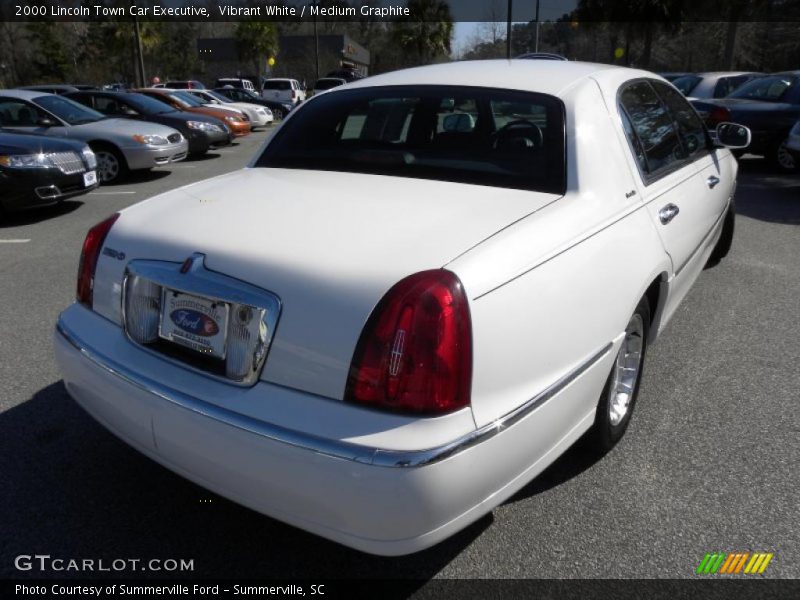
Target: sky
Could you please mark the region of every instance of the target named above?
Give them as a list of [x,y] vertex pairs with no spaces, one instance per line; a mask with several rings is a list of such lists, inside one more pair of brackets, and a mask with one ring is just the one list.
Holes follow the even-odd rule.
[[[454,27],[453,54],[457,56],[467,48],[480,30],[481,22],[455,22]],[[555,20],[574,9],[578,0],[540,0],[540,21]],[[525,22],[535,14],[536,0],[513,0],[512,13],[516,22]],[[507,8],[507,0],[480,0],[486,7],[486,21],[492,20],[492,11],[503,23],[503,38],[505,34],[505,16]],[[467,4],[471,0],[455,0]]]

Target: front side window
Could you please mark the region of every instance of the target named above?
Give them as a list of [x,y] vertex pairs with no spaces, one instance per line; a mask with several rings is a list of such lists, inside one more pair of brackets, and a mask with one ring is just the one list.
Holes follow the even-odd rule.
[[705,127],[697,114],[688,101],[671,87],[655,80],[653,86],[668,109],[676,125],[686,158],[692,160],[704,154],[708,146]]
[[647,81],[639,81],[624,87],[619,96],[619,102],[629,118],[646,157],[647,169],[644,173],[646,179],[654,179],[677,166],[684,158],[684,152],[672,121],[672,117],[651,86]]
[[564,107],[559,100],[552,96],[526,92],[455,86],[394,86],[348,90],[319,96],[282,127],[258,159],[256,166],[356,172],[442,180],[557,193],[563,193],[565,184],[564,135]]

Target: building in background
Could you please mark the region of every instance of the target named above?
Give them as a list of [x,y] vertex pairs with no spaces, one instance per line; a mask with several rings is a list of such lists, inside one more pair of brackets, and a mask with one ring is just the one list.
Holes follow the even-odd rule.
[[[289,77],[306,82],[309,87],[313,85],[316,76],[315,53],[315,41],[313,35],[284,35],[279,38],[279,52],[272,66],[269,65],[269,56],[264,56],[261,60],[261,73],[267,77]],[[252,61],[241,60],[235,38],[202,38],[197,40],[197,48],[203,68],[202,79],[211,82],[220,77],[254,77]],[[369,75],[370,59],[370,52],[346,34],[318,36],[319,44],[319,76],[325,76],[328,72],[343,68],[353,69],[363,76]]]

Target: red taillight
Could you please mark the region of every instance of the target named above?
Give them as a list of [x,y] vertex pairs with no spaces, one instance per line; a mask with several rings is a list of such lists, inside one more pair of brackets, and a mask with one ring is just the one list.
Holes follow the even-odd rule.
[[710,124],[715,125],[722,122],[726,122],[731,120],[730,112],[727,108],[723,107],[714,107],[710,112],[707,118],[707,120]]
[[409,276],[392,287],[379,303],[369,318],[356,346],[345,393],[345,400],[372,407],[410,413],[441,414],[467,406],[470,401],[472,358],[471,325],[468,303],[460,282],[454,274],[445,270],[430,270]]
[[293,89],[291,93],[292,94],[291,96],[292,100],[295,100],[296,98],[296,93]]
[[115,214],[91,228],[87,234],[83,244],[79,265],[77,283],[77,290],[76,297],[77,301],[91,308],[93,300],[94,275],[98,258],[106,236],[118,218],[120,213]]

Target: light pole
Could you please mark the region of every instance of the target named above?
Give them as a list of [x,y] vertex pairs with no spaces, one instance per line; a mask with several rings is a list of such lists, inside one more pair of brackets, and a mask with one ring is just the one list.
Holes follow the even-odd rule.
[[[319,67],[319,44],[316,11],[314,15],[313,26],[314,35],[315,53],[315,81],[319,80],[320,76]],[[317,4],[318,0],[315,0],[315,5]]]
[[513,0],[508,0],[507,17],[507,38],[506,51],[507,59],[511,58],[512,27],[512,8]]
[[140,80],[140,85],[147,88],[147,84],[145,76],[141,38],[138,17],[134,16],[135,51],[136,55],[136,60],[137,76]]
[[540,0],[536,0],[536,5],[535,24],[536,22],[535,31],[535,44],[534,51],[537,52],[539,51],[539,24],[540,4]]

